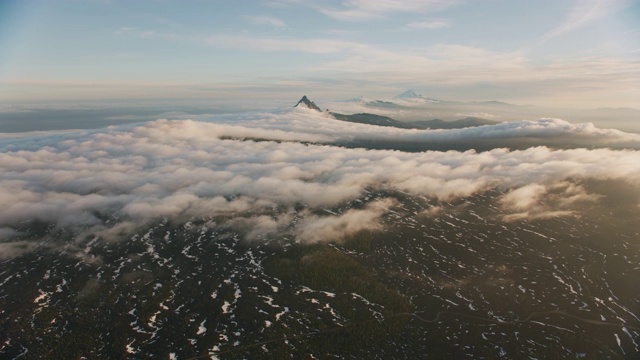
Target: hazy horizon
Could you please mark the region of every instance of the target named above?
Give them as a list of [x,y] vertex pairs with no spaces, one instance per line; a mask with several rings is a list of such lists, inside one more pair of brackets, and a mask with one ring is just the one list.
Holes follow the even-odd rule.
[[[206,115],[280,111],[292,108],[296,98],[272,100],[251,101],[243,98],[230,100],[214,99],[175,99],[171,100],[149,99],[113,99],[97,101],[60,101],[18,102],[8,105],[0,105],[0,137],[11,137],[13,133],[39,132],[69,130],[94,129],[116,125],[151,121],[159,119],[198,119]],[[319,99],[309,96],[323,109],[345,114],[368,113],[386,116],[399,121],[420,121],[438,119],[448,121],[470,118],[484,119],[499,123],[547,118],[558,118],[574,124],[593,124],[597,127],[605,129],[615,129],[631,133],[640,133],[640,110],[631,108],[601,108],[580,109],[561,107],[554,108],[531,105],[521,105],[497,101],[457,101],[453,99],[435,99],[421,95],[415,102],[395,98],[401,94],[394,95],[378,98],[356,97],[340,99]],[[314,91],[303,92],[313,95]]]

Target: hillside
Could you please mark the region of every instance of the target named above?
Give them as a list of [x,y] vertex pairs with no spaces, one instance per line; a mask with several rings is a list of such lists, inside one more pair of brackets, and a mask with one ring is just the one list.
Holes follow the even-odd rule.
[[451,121],[447,121],[439,119],[411,121],[407,122],[396,120],[386,116],[379,115],[368,113],[361,113],[349,115],[341,114],[332,112],[330,113],[335,119],[349,122],[366,124],[380,126],[401,128],[408,129],[455,129],[488,125],[495,125],[499,122],[480,118],[472,117]]
[[412,124],[418,128],[443,129],[454,129],[461,128],[482,126],[487,125],[494,125],[500,123],[495,121],[474,117],[467,117],[459,120],[447,121],[439,119],[412,121],[408,123]]
[[368,113],[361,113],[349,115],[342,114],[330,112],[331,115],[338,120],[350,122],[381,126],[393,127],[402,128],[424,128],[419,125],[403,122],[384,116]]

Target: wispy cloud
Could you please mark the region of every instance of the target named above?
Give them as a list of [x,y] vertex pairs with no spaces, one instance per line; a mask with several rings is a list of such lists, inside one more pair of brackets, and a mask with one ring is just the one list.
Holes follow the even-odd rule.
[[294,52],[302,52],[322,54],[336,53],[344,50],[365,47],[364,45],[348,41],[328,39],[310,39],[288,38],[264,37],[259,37],[244,35],[237,35],[220,34],[207,37],[205,40],[206,45],[240,49],[251,51],[271,51]]
[[567,15],[563,23],[558,26],[544,35],[541,40],[542,43],[546,42],[551,39],[560,35],[577,29],[589,23],[610,15],[622,9],[630,4],[630,0],[576,0]]
[[564,181],[548,185],[544,185],[533,183],[510,191],[501,197],[500,201],[503,209],[506,213],[503,217],[504,220],[509,221],[524,219],[540,219],[563,216],[570,216],[579,214],[579,207],[589,203],[595,203],[602,197],[596,194],[589,194],[583,186]]
[[338,241],[348,236],[363,230],[375,230],[381,228],[375,221],[383,215],[385,211],[394,206],[395,202],[390,199],[384,199],[367,204],[365,209],[360,210],[356,209],[351,209],[340,215],[336,216],[319,216],[313,215],[306,218],[302,223],[298,232],[298,236],[305,242]]
[[318,10],[330,17],[340,20],[349,21],[360,21],[384,18],[392,13],[401,12],[410,12],[415,13],[441,10],[450,6],[457,4],[458,0],[400,0],[396,1],[388,0],[346,0],[341,3],[340,6],[334,7],[319,6]]
[[266,16],[251,16],[246,19],[251,23],[257,25],[264,25],[271,26],[277,28],[285,28],[286,26],[285,22],[277,18]]
[[484,112],[475,112],[471,113],[457,113],[456,116],[465,117],[473,117],[486,118],[490,119],[500,117],[493,114]]
[[640,96],[639,88],[635,84],[640,83],[640,64],[637,60],[628,58],[597,58],[593,57],[558,59],[542,64],[533,64],[524,52],[518,51],[498,52],[476,47],[446,44],[403,51],[394,51],[372,46],[359,46],[350,48],[342,58],[314,65],[313,70],[326,73],[381,83],[415,83],[415,79],[427,79],[432,86],[463,87],[479,84],[490,84],[495,87],[506,86],[524,91],[531,101],[547,101],[554,96],[569,101],[575,101],[576,99],[605,102],[612,101],[629,101],[632,96]]
[[450,27],[451,23],[449,20],[437,19],[430,20],[426,20],[413,22],[409,23],[402,28],[406,30],[435,29]]
[[116,31],[117,34],[125,36],[131,36],[146,39],[176,40],[179,38],[177,34],[173,33],[160,32],[160,31],[148,29],[144,29],[136,27],[125,27],[127,26],[118,28]]

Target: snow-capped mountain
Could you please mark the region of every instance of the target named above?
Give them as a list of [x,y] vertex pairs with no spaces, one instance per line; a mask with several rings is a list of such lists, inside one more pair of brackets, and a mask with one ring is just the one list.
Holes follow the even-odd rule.
[[357,97],[348,99],[343,101],[344,102],[362,103],[364,104],[377,101],[375,99],[367,98],[363,96],[359,96]]
[[414,90],[408,90],[390,99],[374,99],[361,96],[342,101],[342,102],[346,102],[366,105],[385,106],[412,106],[430,103],[442,103],[442,101],[434,98],[424,96],[415,92]]
[[409,104],[433,103],[441,102],[440,100],[428,97],[424,97],[423,95],[419,94],[414,91],[410,89],[394,97],[391,101],[397,103],[404,105]]

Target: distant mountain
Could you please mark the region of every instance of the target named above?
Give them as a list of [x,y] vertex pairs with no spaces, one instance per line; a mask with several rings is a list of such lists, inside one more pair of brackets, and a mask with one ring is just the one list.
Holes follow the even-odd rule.
[[363,103],[365,104],[368,103],[377,101],[377,100],[366,98],[363,96],[358,96],[358,97],[340,101],[341,102]]
[[640,110],[638,109],[627,107],[602,107],[594,109],[596,111],[623,111],[636,112],[640,112]]
[[421,94],[419,94],[414,91],[410,89],[411,90],[408,90],[403,93],[396,96],[395,99],[401,99],[406,100],[410,99],[423,98]]
[[410,102],[408,103],[438,103],[442,101],[434,98],[426,97],[422,96],[424,95],[419,94],[412,90],[408,90],[403,93],[398,95],[393,98],[394,101],[399,101],[402,103]]
[[453,129],[470,127],[474,127],[486,125],[494,125],[500,123],[495,121],[474,117],[467,117],[467,118],[451,121],[445,121],[440,119],[426,120],[411,121],[409,123],[421,128],[440,129]]
[[[522,107],[521,105],[517,105],[505,102],[493,100],[489,101],[472,101],[467,103],[469,104],[473,104],[492,105],[500,106],[515,107]],[[524,105],[527,106],[532,106],[530,105]]]
[[338,120],[346,121],[349,122],[366,124],[380,126],[393,127],[411,129],[421,128],[420,126],[396,120],[389,117],[368,113],[361,113],[349,115],[342,114],[330,112],[331,115]]
[[[327,113],[334,117],[335,119],[348,122],[366,124],[370,125],[408,129],[453,129],[497,124],[499,122],[476,117],[469,117],[462,119],[451,121],[447,121],[439,119],[410,121],[399,121],[389,117],[370,113],[343,114],[331,112],[327,108]],[[433,99],[423,97],[412,90],[409,90],[393,98],[404,101],[408,99],[422,99],[425,101],[432,101]],[[323,112],[318,106],[305,95],[296,103],[295,107],[303,107]],[[358,102],[366,104],[392,104],[392,103],[376,100],[369,100],[361,96],[346,101],[351,102]]]
[[298,102],[294,107],[304,107],[322,112],[322,110],[312,101],[311,101],[304,95]]
[[398,107],[399,105],[393,102],[385,100],[380,100],[376,99],[366,98],[362,96],[345,100],[336,101],[338,102],[363,104],[361,105],[380,107]]
[[[518,105],[496,100],[484,101],[464,101],[442,100],[431,97],[426,97],[410,89],[389,99],[387,100],[372,99],[361,96],[345,100],[339,101],[340,102],[346,102],[357,103],[369,106],[382,107],[410,107],[428,104],[437,105],[453,105],[457,104],[462,106],[467,105],[477,105],[504,108],[508,107],[515,108],[533,107],[533,105]],[[626,109],[617,109],[615,110],[639,111],[635,109],[624,108]]]
[[487,125],[494,125],[499,122],[480,118],[472,117],[451,121],[447,121],[439,119],[412,121],[409,122],[399,121],[386,116],[368,113],[360,113],[348,115],[330,112],[333,117],[338,120],[357,123],[380,126],[393,127],[407,129],[454,129]]

